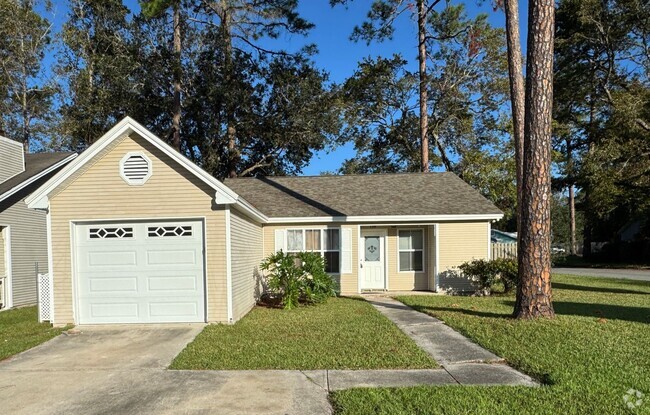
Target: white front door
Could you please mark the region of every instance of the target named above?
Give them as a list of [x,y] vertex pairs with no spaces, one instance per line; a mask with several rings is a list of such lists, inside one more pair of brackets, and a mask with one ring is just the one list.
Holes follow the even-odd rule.
[[382,289],[386,289],[385,278],[385,263],[386,231],[382,229],[367,229],[361,231],[360,247],[361,247],[360,258],[361,290]]
[[201,221],[181,221],[151,222],[84,224],[75,226],[76,290],[77,294],[78,322],[84,324],[117,323],[205,322],[205,307],[203,239],[203,225]]

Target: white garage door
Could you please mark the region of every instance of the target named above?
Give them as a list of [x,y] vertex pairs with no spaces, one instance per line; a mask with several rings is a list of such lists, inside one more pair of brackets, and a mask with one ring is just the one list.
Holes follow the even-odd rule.
[[79,324],[109,323],[199,322],[205,321],[204,291],[203,230],[201,221],[184,221],[180,222],[144,222],[76,225],[75,250]]

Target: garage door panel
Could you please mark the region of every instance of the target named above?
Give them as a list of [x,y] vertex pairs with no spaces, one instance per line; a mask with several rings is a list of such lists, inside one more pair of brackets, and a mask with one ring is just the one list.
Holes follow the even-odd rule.
[[87,263],[88,267],[111,267],[130,266],[137,265],[137,251],[106,251],[104,252],[100,251],[98,252],[89,252],[85,255],[83,257],[87,258]]
[[132,277],[106,278],[97,278],[93,277],[88,279],[89,283],[88,292],[93,294],[98,293],[111,293],[118,292],[122,294],[127,292],[138,293],[138,279],[136,275]]
[[107,303],[96,303],[90,304],[90,313],[89,317],[95,319],[118,318],[123,318],[127,317],[134,318],[138,318],[140,313],[138,311],[139,307],[139,303],[112,302]]
[[147,287],[150,292],[182,291],[189,291],[194,292],[198,290],[196,279],[194,275],[185,275],[187,276],[178,275],[176,276],[149,276],[147,279]]
[[[166,322],[205,322],[203,230],[203,224],[199,221],[145,222],[137,223],[76,225],[75,249],[77,288],[80,323],[143,323]],[[159,234],[151,233],[155,229]]]
[[180,266],[191,265],[197,265],[196,251],[192,250],[147,250],[147,264],[150,265]]
[[149,303],[149,315],[155,318],[168,317],[172,317],[176,318],[185,317],[189,318],[193,316],[197,313],[198,309],[196,302],[191,301],[185,302],[179,301],[176,298],[175,301],[163,302],[155,302]]

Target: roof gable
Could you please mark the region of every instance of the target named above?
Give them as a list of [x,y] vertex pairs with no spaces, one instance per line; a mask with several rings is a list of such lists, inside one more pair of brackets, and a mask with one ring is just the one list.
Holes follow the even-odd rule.
[[126,117],[112,128],[71,163],[58,173],[26,199],[29,207],[36,209],[46,209],[48,205],[48,196],[69,178],[97,156],[107,147],[116,140],[127,135],[136,134],[146,140],[168,156],[172,160],[187,170],[215,190],[214,200],[217,204],[234,204],[257,219],[262,221],[266,218],[253,209],[232,190],[203,170],[130,117]]

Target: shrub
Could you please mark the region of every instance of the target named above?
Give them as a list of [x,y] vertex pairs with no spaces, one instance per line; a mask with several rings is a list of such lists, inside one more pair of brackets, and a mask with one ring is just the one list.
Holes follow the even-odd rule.
[[492,260],[475,260],[461,264],[459,267],[464,277],[469,279],[479,292],[489,295],[493,289],[495,284],[499,282],[503,284],[505,293],[512,291],[516,286],[518,282],[518,268],[515,260],[507,258],[500,258]]
[[498,276],[504,287],[504,292],[509,293],[517,287],[519,281],[518,278],[518,265],[516,259],[506,258],[497,258],[499,259],[492,260],[493,266]]
[[296,308],[301,303],[312,304],[322,302],[328,298],[335,295],[335,285],[333,280],[325,271],[324,259],[318,253],[308,252],[303,252],[295,254],[280,251],[269,256],[261,263],[261,269],[268,272],[268,290],[270,294],[280,299],[282,306],[286,309]]

